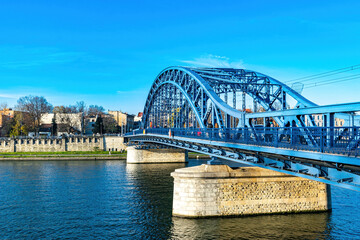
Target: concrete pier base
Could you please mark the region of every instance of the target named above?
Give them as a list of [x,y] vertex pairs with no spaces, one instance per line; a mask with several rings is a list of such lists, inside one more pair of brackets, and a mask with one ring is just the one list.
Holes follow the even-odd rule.
[[183,163],[187,161],[188,154],[186,150],[178,149],[137,149],[133,147],[128,147],[127,150],[127,163],[132,164],[136,164],[159,163]]
[[330,193],[330,189],[326,184],[269,170],[255,167],[244,167],[234,170],[226,165],[204,165],[178,169],[170,175],[174,178],[173,216],[192,217],[234,216],[264,214],[302,212],[309,212],[326,211],[331,209]]

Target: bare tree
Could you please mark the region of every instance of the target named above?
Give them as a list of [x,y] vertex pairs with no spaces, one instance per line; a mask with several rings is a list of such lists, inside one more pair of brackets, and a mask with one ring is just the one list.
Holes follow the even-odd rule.
[[6,102],[2,102],[1,104],[0,102],[0,110],[4,110],[8,109],[8,104]]
[[88,109],[88,115],[100,115],[104,114],[105,110],[102,106],[94,105],[90,105]]
[[[83,113],[85,114],[87,110],[87,108],[86,104],[82,101],[78,102],[74,105],[70,105],[66,106],[62,105],[58,106],[55,106],[53,110],[53,113]],[[99,106],[94,105],[97,107]]]
[[33,129],[37,132],[38,132],[41,118],[41,115],[45,113],[49,113],[52,109],[52,105],[49,103],[47,101],[44,97],[40,96],[33,96],[29,95],[29,96],[22,97],[18,99],[16,109],[20,111],[26,112],[28,113],[31,120],[32,126]]
[[53,108],[53,112],[54,114],[61,113],[67,113],[69,111],[66,106],[60,105],[62,106],[56,106]]
[[77,112],[81,112],[84,113],[85,116],[87,113],[87,107],[84,101],[79,101],[81,102],[76,102],[76,106],[75,104],[77,111]]

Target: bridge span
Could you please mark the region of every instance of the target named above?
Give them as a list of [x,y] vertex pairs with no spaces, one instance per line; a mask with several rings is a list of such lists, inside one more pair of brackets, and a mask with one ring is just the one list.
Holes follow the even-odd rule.
[[144,109],[142,128],[127,134],[127,138],[130,143],[145,147],[148,143],[184,149],[209,155],[218,158],[260,167],[350,189],[360,191],[360,123],[359,118],[360,102],[334,105],[320,106],[305,98],[297,91],[277,80],[263,74],[244,69],[171,67],[162,71],[156,78],[150,90]]

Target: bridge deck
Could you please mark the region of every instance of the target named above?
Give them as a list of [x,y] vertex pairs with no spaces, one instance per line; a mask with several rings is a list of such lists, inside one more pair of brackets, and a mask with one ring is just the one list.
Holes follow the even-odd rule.
[[[359,148],[357,145],[351,149],[349,145],[354,139],[354,137],[342,135],[341,141],[335,141],[336,138],[340,139],[341,127],[332,132],[333,138],[333,143],[328,141],[329,128],[314,128],[312,132],[319,131],[319,137],[312,142],[306,141],[302,136],[302,129],[280,128],[269,129],[265,128],[254,133],[251,129],[155,129],[137,130],[126,135],[132,141],[157,143],[175,147],[187,149],[192,151],[204,153],[233,161],[266,168],[311,179],[356,190],[360,190],[360,167]],[[358,133],[358,129],[352,129],[352,133]]]

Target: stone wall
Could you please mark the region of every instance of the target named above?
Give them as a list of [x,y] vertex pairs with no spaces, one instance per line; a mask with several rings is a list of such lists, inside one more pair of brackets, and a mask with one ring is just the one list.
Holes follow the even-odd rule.
[[70,137],[69,139],[68,137],[67,147],[66,151],[89,151],[100,150],[104,150],[104,138],[102,137]]
[[4,139],[6,140],[0,140],[0,152],[14,152],[14,140],[8,139]]
[[125,150],[126,148],[126,146],[124,144],[124,139],[123,137],[113,136],[107,136],[105,137],[104,146],[104,150],[109,151],[118,151]]
[[66,145],[64,140],[62,139],[55,139],[57,140],[49,139],[15,139],[13,140],[14,148],[14,152],[53,152],[66,151]]
[[229,216],[280,213],[320,211],[325,211],[331,208],[330,195],[329,189],[327,185],[322,183],[269,170],[252,167],[246,167],[234,170],[225,165],[201,165],[201,166],[179,169],[172,173],[174,181],[173,215],[177,216],[192,217]]
[[133,163],[137,164],[138,163],[182,163],[187,161],[187,151],[182,149],[138,149],[134,147],[128,147],[127,150],[127,163]]
[[103,150],[108,151],[108,147],[112,151],[118,151],[125,150],[124,139],[123,137],[115,136],[106,136],[104,137],[93,136],[89,137],[70,137],[66,139],[12,139],[0,139],[0,152],[52,152],[75,151],[86,151]]

